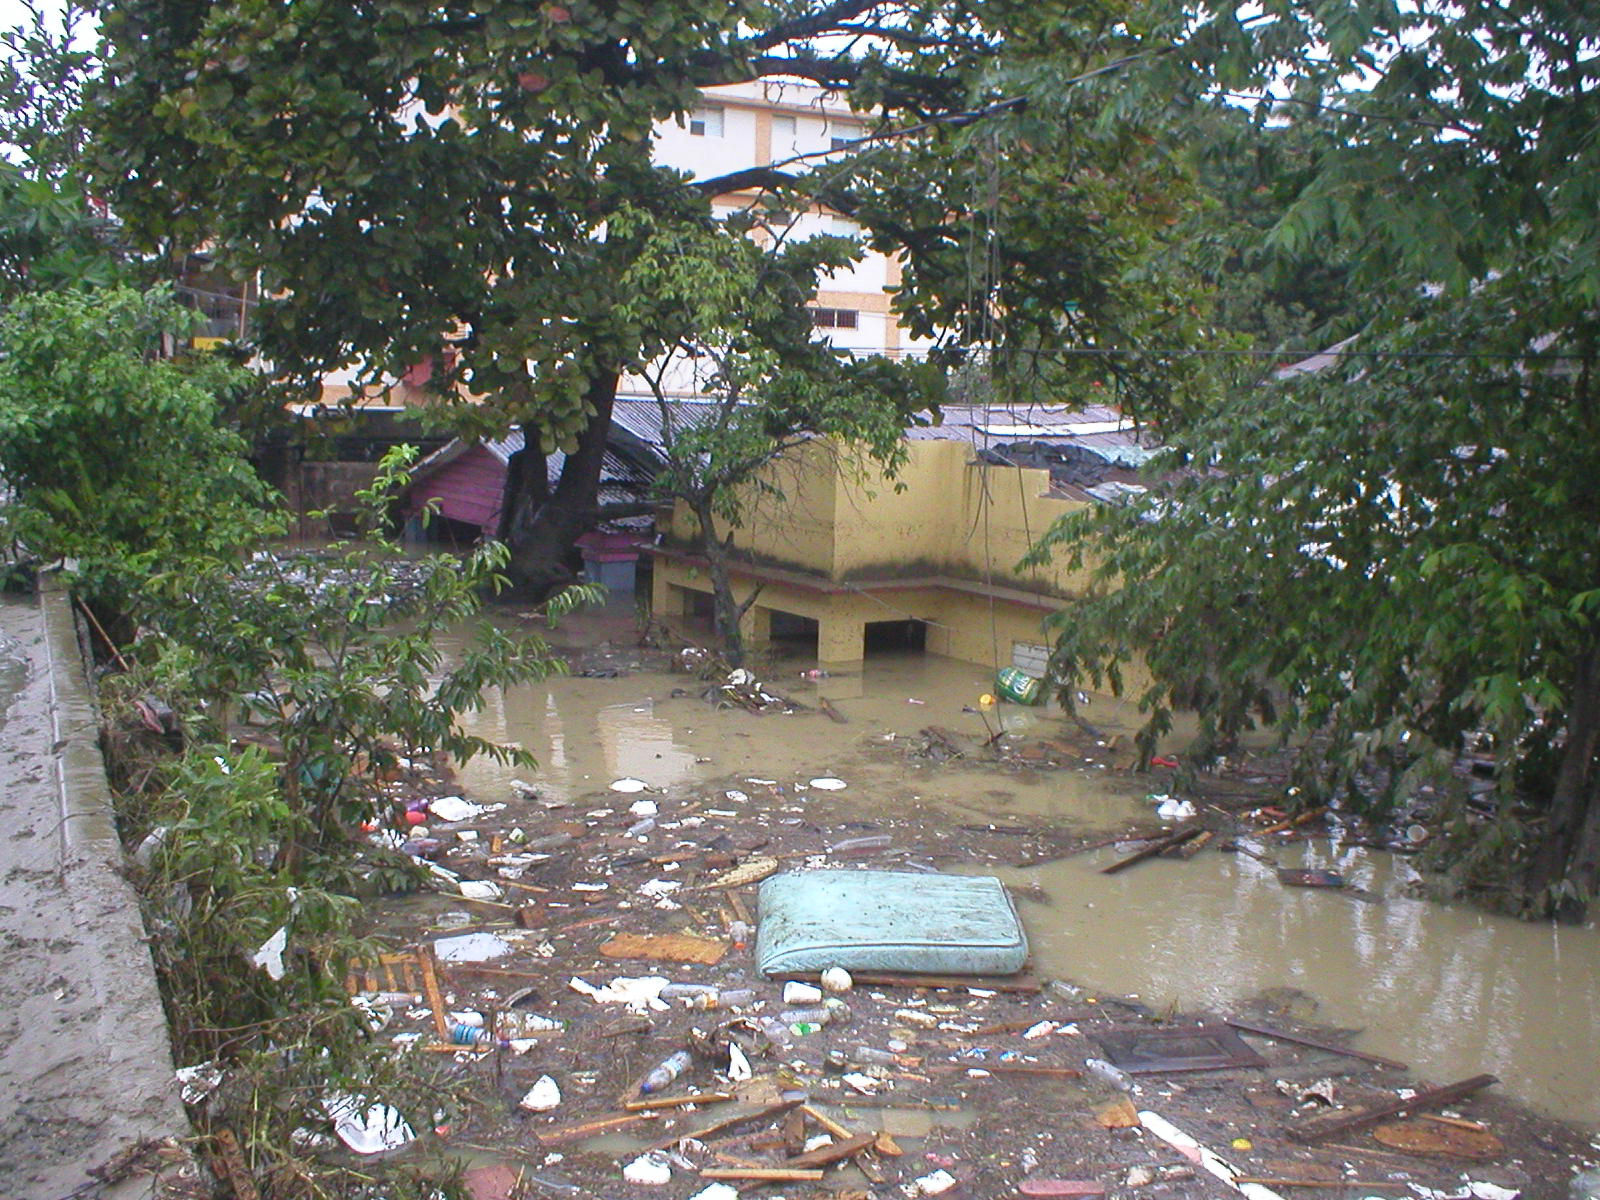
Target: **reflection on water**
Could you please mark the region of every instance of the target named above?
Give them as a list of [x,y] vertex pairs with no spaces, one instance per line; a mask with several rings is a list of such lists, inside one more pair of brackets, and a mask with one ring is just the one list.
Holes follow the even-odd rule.
[[1171,1003],[1224,1010],[1271,987],[1299,988],[1320,1002],[1316,1022],[1366,1031],[1356,1046],[1406,1062],[1439,1084],[1486,1071],[1499,1076],[1506,1090],[1556,1115],[1600,1126],[1600,1097],[1593,1086],[1600,1068],[1600,945],[1595,929],[1533,925],[1391,895],[1403,882],[1387,856],[1356,850],[1335,856],[1325,842],[1278,854],[1284,865],[1339,868],[1354,884],[1389,897],[1381,904],[1363,903],[1333,891],[1283,887],[1269,868],[1243,855],[1202,854],[1190,862],[1155,860],[1115,876],[1098,874],[1113,850],[1001,876],[1041,886],[1048,903],[1022,902],[1036,960],[1062,975],[1114,993],[1135,994],[1156,1009]]
[[[1097,874],[1115,849],[1001,875],[1048,899],[1021,903],[1038,971],[1115,993],[1137,994],[1150,1004],[1223,1009],[1267,988],[1299,988],[1319,1000],[1318,1023],[1364,1029],[1360,1047],[1406,1061],[1436,1083],[1491,1071],[1509,1092],[1557,1115],[1600,1127],[1600,936],[1593,927],[1556,930],[1394,897],[1402,880],[1387,856],[1356,850],[1337,854],[1324,842],[1276,851],[1282,866],[1336,867],[1354,883],[1389,898],[1367,905],[1332,891],[1284,888],[1268,868],[1243,855],[1206,852],[1187,862],[1155,860],[1113,877]],[[934,657],[901,655],[870,661],[857,673],[815,681],[801,679],[799,662],[769,675],[770,686],[808,704],[825,695],[850,721],[838,726],[819,714],[754,716],[741,710],[720,710],[698,697],[708,685],[690,676],[636,671],[615,679],[562,678],[489,696],[471,731],[523,744],[540,759],[537,772],[519,772],[552,798],[576,798],[629,774],[658,789],[689,788],[742,773],[787,782],[829,773],[848,780],[849,789],[802,801],[827,807],[829,818],[932,817],[949,825],[1051,816],[1079,828],[1116,829],[1149,815],[1146,781],[1112,774],[1095,764],[1059,771],[1000,770],[988,763],[931,763],[904,753],[920,729],[934,724],[982,738],[981,717],[964,711],[989,685],[983,669]],[[463,775],[463,787],[481,800],[505,800],[515,770],[475,762]],[[1047,737],[1063,727],[1058,713],[1001,709],[1008,727]],[[1089,711],[1108,736],[1134,724],[1115,702],[1101,699]]]

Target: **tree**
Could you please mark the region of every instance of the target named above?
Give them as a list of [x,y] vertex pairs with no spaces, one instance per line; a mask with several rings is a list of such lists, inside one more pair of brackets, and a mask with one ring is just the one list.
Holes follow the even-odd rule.
[[[1060,329],[1062,309],[1062,241],[1171,202],[1153,191],[1131,205],[1104,151],[1063,159],[1057,143],[1091,144],[1089,121],[1067,128],[1047,118],[1070,104],[1063,96],[1142,48],[1123,4],[848,0],[674,4],[495,1],[430,8],[405,0],[269,9],[237,0],[199,4],[138,0],[103,7],[106,71],[96,98],[101,180],[143,247],[172,252],[210,243],[236,272],[262,275],[261,349],[282,370],[308,385],[336,366],[394,375],[431,356],[442,403],[464,388],[483,401],[453,411],[458,430],[488,434],[522,424],[533,457],[558,447],[568,452],[560,482],[549,494],[540,464],[518,464],[506,505],[512,577],[539,591],[559,583],[561,551],[595,519],[595,493],[618,376],[657,357],[673,315],[649,313],[618,287],[643,247],[610,227],[625,206],[646,211],[660,226],[703,224],[711,197],[746,185],[820,198],[866,223],[877,247],[906,253],[905,311],[915,324],[957,341],[994,340],[995,278],[981,268],[992,252],[1013,280],[1036,281],[1030,328]],[[685,116],[706,84],[796,78],[842,91],[871,124],[859,175],[771,166],[721,179],[691,181],[650,161],[652,124]],[[1058,164],[1017,191],[975,185],[980,143],[965,134],[994,118],[1027,124],[1028,159]],[[1088,256],[1095,274],[1074,276],[1078,325],[1094,327],[1101,299],[1130,298],[1119,252]],[[1026,247],[1002,255],[998,224],[971,215],[1000,207],[1016,213]],[[1125,136],[1123,165],[1142,182],[1156,177],[1159,151]],[[946,185],[934,199],[897,171],[941,162]],[[1002,150],[989,157],[990,173],[1013,171]],[[1011,54],[1026,69],[1007,75],[995,64]],[[913,222],[900,209],[909,196],[921,200]]]
[[215,553],[259,539],[266,525],[265,493],[244,459],[246,446],[222,421],[221,397],[243,384],[242,373],[210,357],[179,361],[158,356],[164,336],[183,329],[187,315],[165,292],[113,287],[100,290],[39,291],[12,298],[0,312],[0,473],[14,494],[0,514],[5,537],[43,559],[73,558],[85,592],[112,611],[125,612],[142,577],[184,555]]
[[1144,84],[1165,100],[1185,86],[1216,101],[1257,88],[1279,122],[1315,114],[1321,150],[1268,241],[1297,254],[1331,242],[1352,248],[1350,281],[1361,332],[1334,368],[1226,395],[1202,419],[1175,430],[1170,466],[1184,468],[1144,504],[1071,517],[1047,539],[1056,551],[1099,564],[1103,588],[1063,625],[1055,660],[1070,703],[1072,679],[1120,681],[1125,664],[1142,657],[1155,681],[1139,695],[1155,735],[1178,703],[1200,709],[1204,757],[1259,720],[1310,741],[1298,764],[1307,792],[1383,813],[1414,801],[1425,782],[1443,787],[1469,733],[1493,746],[1498,790],[1496,816],[1481,821],[1456,797],[1436,810],[1438,861],[1458,886],[1524,912],[1576,916],[1600,886],[1600,546],[1593,536],[1600,462],[1594,377],[1600,333],[1600,160],[1592,131],[1600,111],[1596,16],[1578,6],[1523,0],[1508,5],[1270,5],[1255,16],[1170,14],[1176,50]]
[[77,45],[84,11],[75,4],[66,4],[54,25],[39,8],[27,3],[28,23],[0,33],[0,150],[6,156],[0,162],[0,300],[24,290],[73,286],[104,286],[118,277],[120,263],[113,247],[114,226],[85,193],[80,173],[84,135],[80,105],[83,82],[94,70],[93,54]]
[[[745,661],[740,621],[760,591],[736,598],[729,571],[736,532],[762,501],[783,502],[775,469],[787,455],[818,439],[845,455],[856,455],[890,474],[904,458],[903,434],[935,397],[927,369],[879,360],[860,362],[806,336],[812,324],[804,305],[819,267],[843,267],[859,253],[853,240],[833,237],[758,245],[744,220],[659,230],[645,217],[642,248],[625,277],[625,291],[645,298],[669,345],[643,372],[661,409],[663,464],[653,485],[657,496],[683,502],[695,520],[694,544],[706,560],[713,588],[715,625],[726,658],[736,667]],[[685,408],[671,398],[687,382],[708,401]],[[889,403],[863,403],[863,397],[888,397]],[[635,220],[627,214],[613,225],[629,227]]]

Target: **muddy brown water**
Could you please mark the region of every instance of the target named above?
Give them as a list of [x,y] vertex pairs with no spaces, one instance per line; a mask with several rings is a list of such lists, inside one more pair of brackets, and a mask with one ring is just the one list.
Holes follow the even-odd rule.
[[[1018,890],[1035,972],[1113,994],[1137,996],[1150,1006],[1230,1010],[1272,988],[1304,993],[1295,1014],[1318,1024],[1363,1030],[1353,1045],[1404,1061],[1435,1083],[1493,1072],[1506,1092],[1550,1115],[1600,1128],[1600,931],[1523,923],[1401,896],[1411,868],[1391,856],[1317,840],[1275,851],[1281,866],[1331,867],[1385,900],[1369,905],[1333,891],[1284,888],[1269,868],[1243,855],[1206,852],[1189,861],[1153,861],[1112,877],[1097,872],[1117,851],[1109,848],[1039,866],[996,871]],[[579,618],[552,640],[587,646],[577,666],[620,670],[618,678],[567,677],[493,694],[469,723],[472,732],[521,743],[540,760],[534,772],[474,762],[460,776],[463,793],[478,801],[514,801],[510,779],[523,778],[554,799],[618,799],[608,783],[628,775],[656,790],[682,790],[739,775],[779,782],[795,798],[787,813],[814,811],[833,822],[893,817],[948,823],[1058,820],[1078,831],[1113,831],[1150,819],[1152,778],[1119,774],[1097,763],[1059,770],[1002,769],[992,763],[928,762],[906,754],[918,731],[932,723],[973,735],[985,729],[979,713],[962,711],[991,686],[982,667],[908,652],[868,659],[857,671],[813,681],[800,675],[812,663],[794,658],[759,669],[768,686],[809,705],[826,696],[850,721],[840,726],[817,714],[755,716],[739,709],[717,709],[698,696],[708,686],[688,675],[633,669],[640,656],[615,629]],[[1033,737],[1065,729],[1060,712],[1003,707],[988,719]],[[1135,715],[1110,698],[1097,697],[1087,714],[1108,737],[1133,727]],[[847,788],[823,793],[804,785],[820,775],[843,779]],[[594,651],[592,637],[615,634],[613,648]],[[959,831],[949,841],[959,860]]]

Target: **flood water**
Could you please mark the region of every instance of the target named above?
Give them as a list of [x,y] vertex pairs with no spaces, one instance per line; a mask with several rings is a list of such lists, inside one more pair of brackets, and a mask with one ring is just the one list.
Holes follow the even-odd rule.
[[[1189,861],[1154,860],[1112,877],[1097,872],[1119,852],[1109,848],[1039,866],[995,871],[1018,891],[1036,972],[1164,1008],[1170,1004],[1226,1012],[1268,989],[1296,989],[1315,1003],[1314,1023],[1364,1031],[1352,1044],[1408,1063],[1424,1078],[1440,1084],[1486,1071],[1499,1076],[1504,1091],[1547,1113],[1600,1130],[1600,930],[1523,923],[1402,897],[1410,868],[1387,855],[1318,841],[1271,850],[1282,866],[1331,867],[1385,900],[1366,904],[1334,891],[1282,887],[1268,867],[1244,855],[1204,852]],[[769,687],[810,705],[825,696],[850,722],[838,725],[817,714],[757,716],[739,709],[717,709],[697,697],[707,685],[690,676],[635,670],[628,621],[614,614],[573,619],[551,640],[578,644],[611,638],[610,658],[586,655],[584,665],[618,667],[619,678],[562,678],[492,696],[470,724],[473,733],[520,743],[540,759],[536,772],[472,763],[460,780],[470,798],[507,801],[513,776],[533,782],[548,797],[576,800],[626,775],[659,789],[684,789],[741,774],[783,782],[830,774],[848,782],[844,792],[795,792],[802,803],[825,807],[829,821],[932,817],[952,830],[942,868],[961,870],[958,828],[962,823],[1057,820],[1077,831],[1115,831],[1150,820],[1150,779],[1117,775],[1096,764],[1064,770],[1002,770],[992,763],[933,763],[905,754],[920,729],[933,724],[981,737],[984,718],[962,710],[990,688],[986,670],[907,651],[867,660],[859,671],[812,682],[799,674],[813,663],[796,658],[759,670]],[[1058,712],[1001,707],[998,719],[1028,736],[1049,736],[1067,727]],[[1087,716],[1109,736],[1132,728],[1135,716],[1110,698],[1097,698]]]

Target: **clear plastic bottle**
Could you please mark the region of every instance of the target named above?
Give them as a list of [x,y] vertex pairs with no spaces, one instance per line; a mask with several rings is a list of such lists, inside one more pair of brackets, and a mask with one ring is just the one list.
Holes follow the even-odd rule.
[[871,1065],[890,1066],[899,1064],[899,1056],[890,1051],[868,1046],[858,1046],[849,1051],[849,1059],[852,1063]]
[[877,834],[845,839],[828,847],[828,853],[838,855],[863,854],[890,847],[893,838],[888,834]]
[[707,993],[695,997],[690,1000],[690,1007],[704,1010],[738,1008],[753,1002],[756,996],[754,989],[714,989]]
[[695,983],[668,983],[661,988],[659,995],[662,1000],[692,1000],[705,995],[715,995],[718,990],[715,985]]
[[758,1026],[763,1034],[774,1047],[786,1051],[794,1046],[795,1040],[786,1023],[774,1016],[767,1016],[759,1019]]
[[1085,1069],[1092,1075],[1115,1088],[1124,1091],[1132,1090],[1135,1081],[1127,1072],[1107,1061],[1097,1058],[1090,1058],[1085,1063]]
[[640,1085],[640,1092],[647,1094],[660,1091],[669,1086],[687,1070],[692,1060],[688,1050],[680,1050],[665,1059],[648,1073]]
[[453,1044],[466,1046],[477,1045],[494,1045],[496,1038],[485,1028],[464,1023],[456,1023],[450,1027],[450,1039]]

